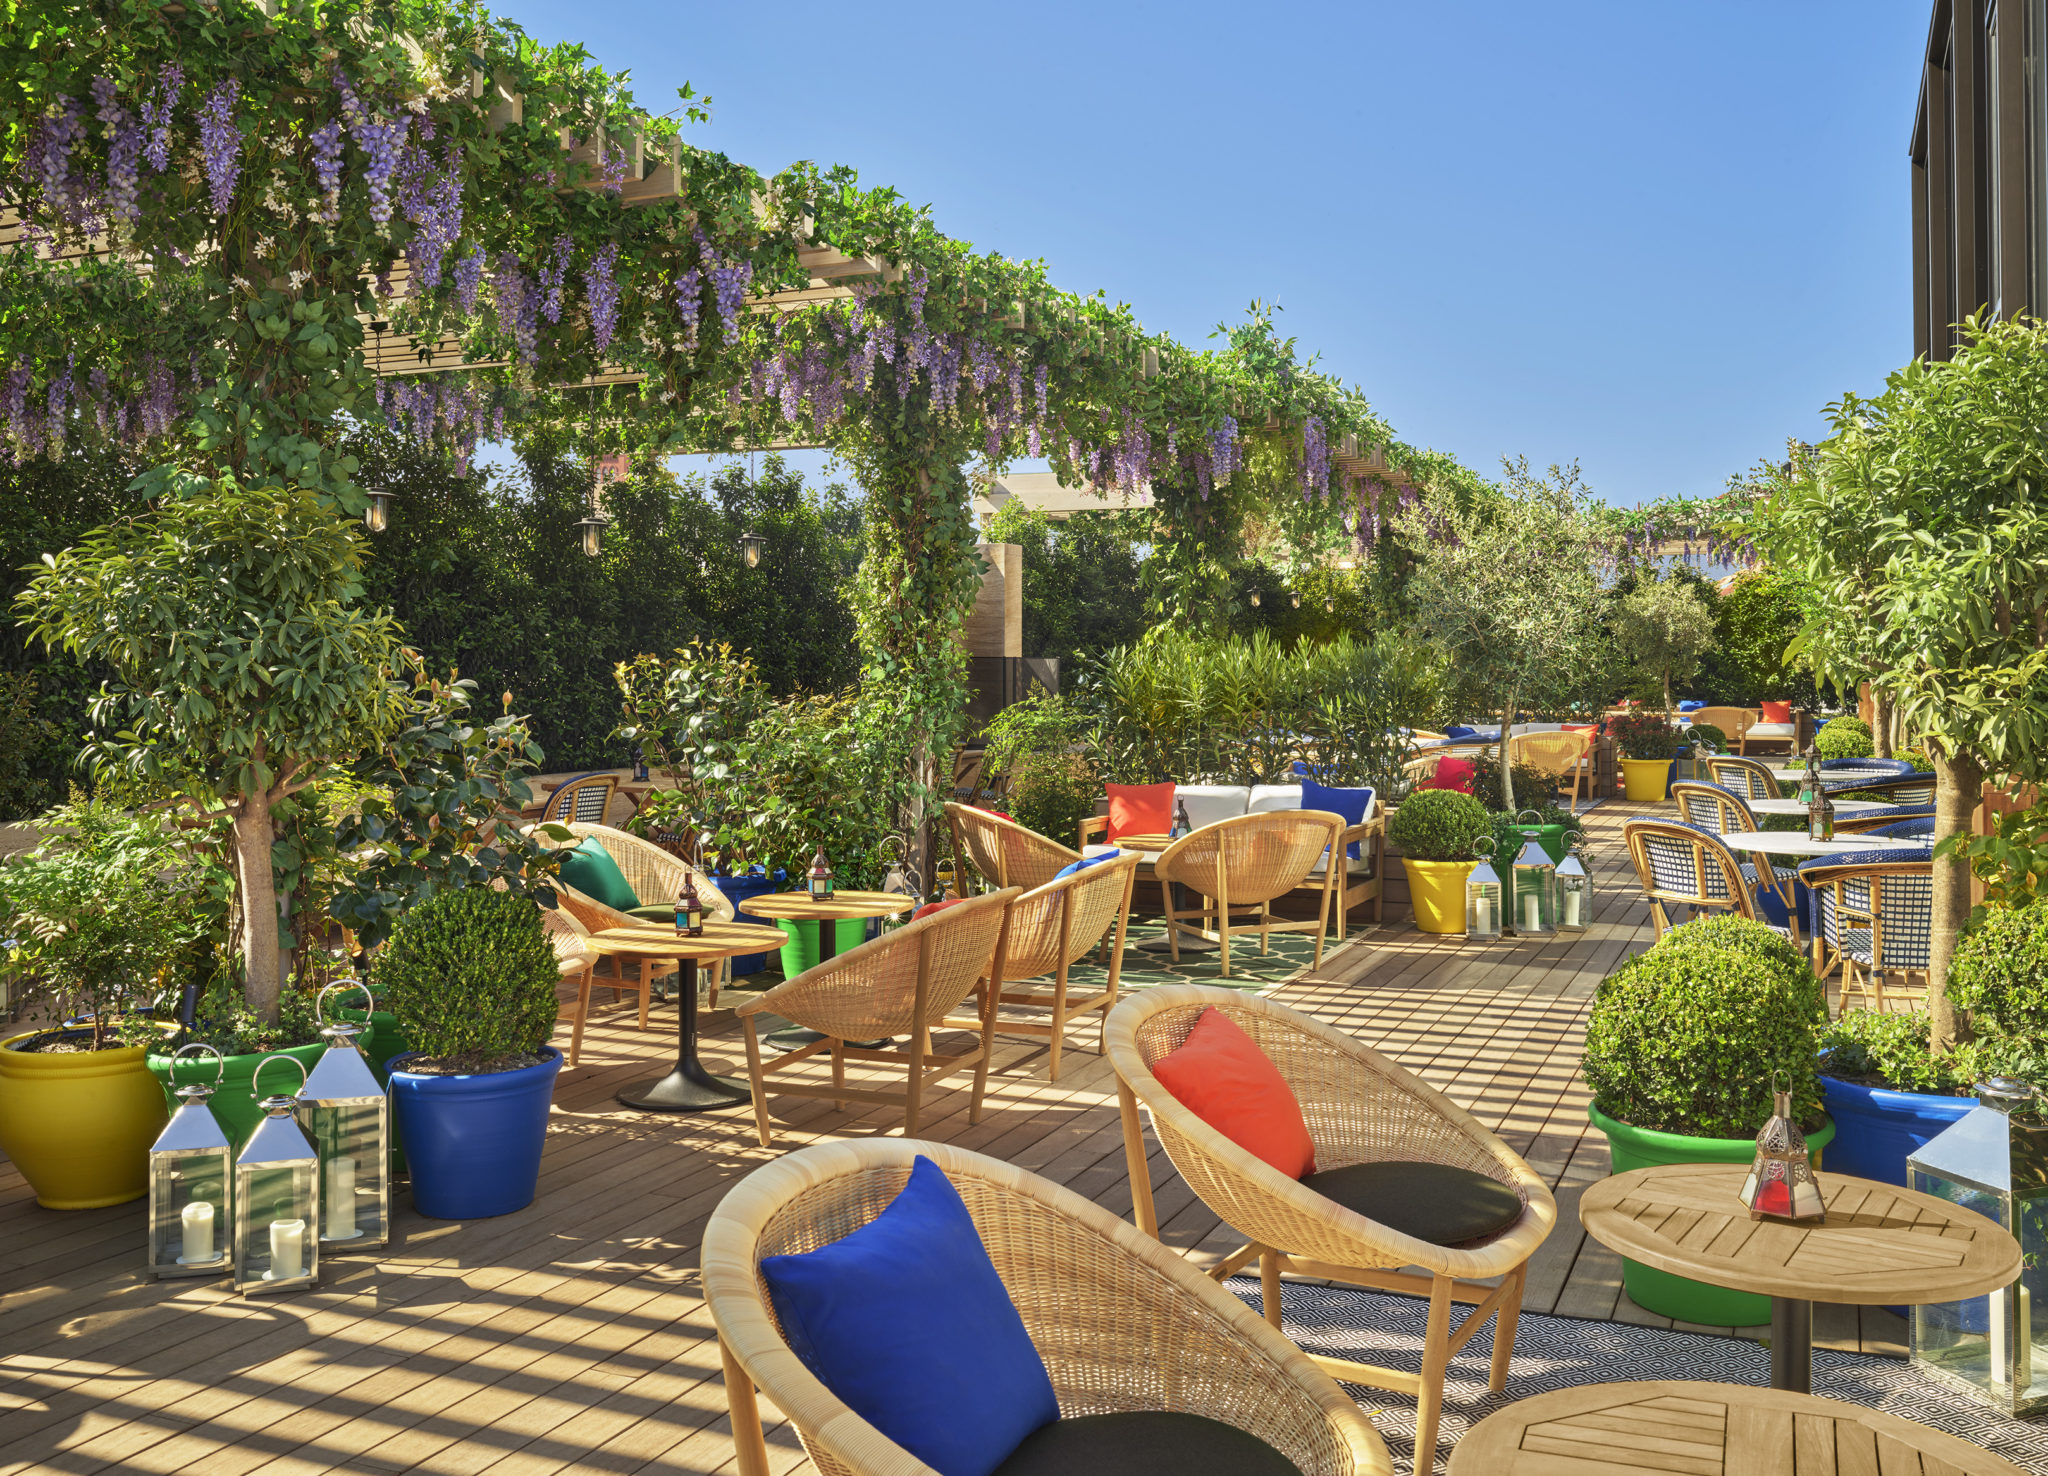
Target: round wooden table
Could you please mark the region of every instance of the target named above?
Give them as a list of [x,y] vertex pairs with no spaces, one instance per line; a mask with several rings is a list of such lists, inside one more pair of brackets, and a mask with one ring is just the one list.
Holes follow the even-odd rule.
[[1771,1387],[1806,1394],[1810,1389],[1812,1303],[1913,1304],[1968,1299],[2008,1285],[2020,1271],[2021,1251],[2015,1238],[1979,1213],[1915,1190],[1837,1174],[1816,1174],[1827,1212],[1825,1221],[1806,1225],[1752,1219],[1738,1197],[1749,1167],[1741,1164],[1686,1164],[1639,1169],[1607,1178],[1585,1190],[1579,1216],[1587,1234],[1613,1251],[1654,1269],[1723,1287],[1771,1296]]
[[702,937],[682,937],[670,926],[626,927],[601,931],[584,940],[596,952],[611,956],[676,959],[683,972],[678,1001],[678,1048],[675,1069],[665,1077],[635,1083],[615,1094],[621,1104],[645,1111],[680,1112],[719,1110],[751,1101],[751,1088],[747,1082],[710,1075],[697,1057],[696,969],[699,965],[738,955],[770,951],[786,941],[781,930],[753,924],[706,919]]
[[1709,1382],[1647,1381],[1598,1384],[1553,1391],[1516,1402],[1486,1418],[1453,1448],[1449,1476],[1555,1476],[1567,1472],[1690,1474],[1694,1476],[1803,1476],[1842,1473],[1953,1473],[1957,1476],[2016,1476],[2022,1469],[1955,1436],[1876,1410],[1807,1394]]
[[[740,902],[739,910],[750,915],[797,923],[814,922],[817,926],[819,963],[837,956],[837,921],[893,916],[917,907],[917,899],[903,894],[839,889],[823,899],[813,898],[807,890],[774,893]],[[801,1026],[789,1025],[764,1035],[769,1044],[787,1052],[825,1037]],[[887,1041],[851,1043],[869,1048],[880,1048]]]

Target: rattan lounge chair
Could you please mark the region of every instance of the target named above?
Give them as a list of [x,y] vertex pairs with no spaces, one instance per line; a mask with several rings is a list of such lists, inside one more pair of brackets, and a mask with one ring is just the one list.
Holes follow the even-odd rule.
[[[925,1088],[968,1065],[975,1069],[969,1123],[978,1122],[994,1031],[996,998],[1003,980],[1005,939],[1012,904],[1022,893],[1015,887],[966,900],[907,924],[740,1003],[734,1012],[741,1020],[758,1133],[763,1147],[773,1146],[767,1099],[772,1094],[832,1099],[843,1109],[848,1100],[904,1107],[906,1137],[916,1134]],[[975,1047],[951,1054],[934,1054],[929,1037],[970,994],[980,994]],[[777,1015],[823,1036],[764,1064],[756,1015]],[[895,1092],[846,1086],[844,1067],[847,1060],[900,1063],[906,1071],[906,1090]],[[770,1084],[769,1078],[822,1052],[829,1052],[832,1068],[830,1085]],[[850,1042],[909,1036],[904,1048],[855,1046]]]
[[771,1468],[755,1391],[764,1392],[794,1426],[806,1452],[823,1476],[938,1476],[835,1398],[788,1346],[758,1268],[767,1256],[806,1252],[839,1239],[875,1218],[901,1190],[918,1155],[931,1157],[957,1189],[1050,1374],[1062,1417],[1153,1409],[1196,1414],[1234,1426],[1264,1440],[1307,1476],[1391,1476],[1393,1468],[1382,1440],[1347,1393],[1235,1298],[1139,1231],[1068,1189],[1005,1162],[938,1143],[868,1138],[810,1146],[758,1168],[726,1195],[706,1225],[701,1261],[704,1299],[718,1332],[740,1476],[767,1476]]
[[1809,889],[1814,916],[1811,924],[1813,965],[1822,980],[1840,966],[1838,1011],[1847,1011],[1858,998],[1880,1013],[1894,1003],[1908,1004],[1926,999],[1931,953],[1932,913],[1932,860],[1893,849],[1822,858],[1801,867],[1800,878]]
[[[1016,886],[1029,890],[1044,886],[1061,870],[1082,858],[1082,854],[1003,816],[959,802],[948,802],[945,807],[956,859],[963,859],[993,889]],[[959,887],[959,895],[967,895],[964,885]]]
[[[1761,923],[1752,889],[1754,873],[1711,831],[1684,823],[1638,819],[1627,822],[1623,832],[1647,902],[1651,905],[1655,938],[1660,939],[1673,924],[1667,909],[1675,904],[1699,911],[1729,911]],[[1795,927],[1774,928],[1779,932],[1796,941]]]
[[1596,735],[1590,730],[1574,732],[1537,732],[1512,736],[1509,741],[1510,764],[1527,764],[1557,779],[1561,784],[1568,779],[1570,783],[1570,812],[1575,813],[1581,789],[1590,779],[1588,759]]
[[[1184,931],[1219,942],[1221,976],[1230,977],[1232,933],[1258,932],[1261,954],[1269,953],[1272,932],[1315,931],[1314,967],[1320,968],[1338,865],[1326,866],[1315,921],[1274,921],[1271,900],[1300,886],[1326,857],[1342,854],[1345,820],[1326,811],[1294,810],[1253,813],[1224,820],[1193,831],[1157,854],[1153,874],[1163,883],[1171,955],[1178,963],[1180,934]],[[1178,882],[1202,899],[1200,905],[1184,912],[1175,906],[1171,884]],[[1256,922],[1232,922],[1231,913],[1257,912]]]
[[568,1062],[572,1068],[580,1063],[580,1049],[589,1008],[596,957],[587,944],[588,932],[565,907],[542,908],[542,917],[557,959],[561,980],[574,982],[566,999],[558,993],[558,1023],[565,1020],[573,1023]]
[[[1026,892],[1012,906],[993,1032],[1048,1040],[1048,1080],[1057,1081],[1067,1025],[1077,1018],[1096,1011],[1104,1021],[1117,1000],[1131,894],[1141,855],[1132,851]],[[1069,967],[1106,938],[1111,943],[1105,988],[1078,999],[1068,994]],[[953,1018],[945,1022],[949,1028],[980,1029],[980,1019]],[[1022,1017],[1002,1010],[1008,1005],[1045,1013]]]
[[[1364,1043],[1270,999],[1210,986],[1166,985],[1127,997],[1109,1019],[1105,1045],[1115,1071],[1135,1212],[1141,1230],[1158,1234],[1138,1105],[1142,1101],[1169,1160],[1205,1205],[1250,1242],[1223,1259],[1209,1274],[1222,1279],[1258,1258],[1268,1322],[1280,1326],[1279,1288],[1282,1271],[1426,1297],[1429,1302],[1422,1374],[1314,1355],[1317,1365],[1347,1381],[1417,1396],[1417,1470],[1431,1470],[1447,1361],[1496,1313],[1489,1388],[1499,1391],[1507,1377],[1528,1261],[1556,1223],[1556,1202],[1540,1178],[1489,1130],[1437,1091]],[[1183,1043],[1203,1010],[1213,1006],[1253,1038],[1293,1090],[1311,1133],[1318,1171],[1386,1160],[1427,1160],[1473,1170],[1512,1188],[1525,1205],[1520,1220],[1486,1241],[1446,1247],[1413,1238],[1335,1203],[1246,1152],[1186,1108],[1153,1076],[1152,1063]],[[1457,1330],[1449,1324],[1453,1302],[1477,1305]]]
[[1690,716],[1694,726],[1703,723],[1718,729],[1724,734],[1730,747],[1739,755],[1744,752],[1744,738],[1749,728],[1760,720],[1759,710],[1727,706],[1708,706],[1693,711]]

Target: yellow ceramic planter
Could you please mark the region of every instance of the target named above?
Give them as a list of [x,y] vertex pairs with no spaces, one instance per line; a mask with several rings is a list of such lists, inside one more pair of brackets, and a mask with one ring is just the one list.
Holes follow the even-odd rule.
[[1664,758],[1652,759],[1622,758],[1620,762],[1624,771],[1626,797],[1628,801],[1638,803],[1662,802],[1667,798],[1669,777],[1672,761]]
[[119,1204],[142,1197],[147,1192],[147,1151],[168,1120],[164,1093],[146,1067],[144,1047],[122,1047],[90,1053],[25,1053],[15,1048],[39,1031],[0,1040],[0,1148],[29,1182],[42,1206],[54,1209],[87,1209]]
[[1436,862],[1404,857],[1402,861],[1408,880],[1411,903],[1418,930],[1436,934],[1463,934],[1466,928],[1465,886],[1477,860]]

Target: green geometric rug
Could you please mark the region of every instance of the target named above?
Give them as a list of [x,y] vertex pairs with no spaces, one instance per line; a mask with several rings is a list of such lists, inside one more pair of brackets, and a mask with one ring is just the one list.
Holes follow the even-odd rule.
[[[1147,952],[1138,945],[1166,937],[1163,924],[1134,921],[1128,929],[1119,987],[1123,992],[1169,983],[1201,983],[1264,993],[1310,966],[1314,959],[1314,936],[1305,932],[1271,934],[1269,954],[1261,956],[1257,933],[1232,934],[1230,977],[1222,977],[1220,949],[1197,953],[1184,949],[1178,964],[1165,952]],[[1104,986],[1108,969],[1092,953],[1069,968],[1069,993],[1090,994]],[[1325,959],[1337,945],[1333,940],[1325,945]]]

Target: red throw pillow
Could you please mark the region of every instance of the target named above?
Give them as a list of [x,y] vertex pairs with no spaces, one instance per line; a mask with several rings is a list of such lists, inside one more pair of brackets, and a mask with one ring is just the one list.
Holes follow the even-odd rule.
[[1472,794],[1476,768],[1475,761],[1445,755],[1441,758],[1435,773],[1430,779],[1418,782],[1414,787],[1418,789],[1449,789]]
[[1275,1066],[1246,1032],[1213,1006],[1204,1009],[1183,1045],[1153,1063],[1152,1072],[1180,1103],[1231,1141],[1289,1177],[1297,1179],[1314,1171],[1314,1145],[1296,1098]]
[[964,902],[967,898],[952,898],[920,905],[912,914],[909,920],[913,922]]
[[1105,785],[1110,808],[1107,841],[1113,842],[1126,835],[1167,835],[1172,829],[1176,785],[1170,783],[1149,785]]
[[1762,715],[1761,722],[1773,724],[1792,724],[1792,704],[1788,701],[1773,702],[1765,701],[1760,703]]
[[1560,730],[1566,732],[1580,732],[1597,731],[1597,724],[1562,724]]

